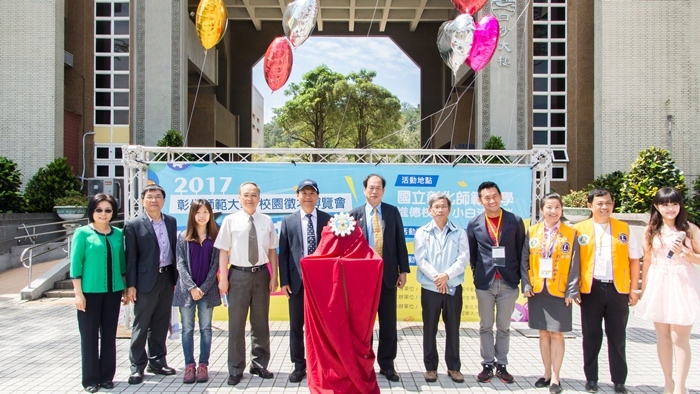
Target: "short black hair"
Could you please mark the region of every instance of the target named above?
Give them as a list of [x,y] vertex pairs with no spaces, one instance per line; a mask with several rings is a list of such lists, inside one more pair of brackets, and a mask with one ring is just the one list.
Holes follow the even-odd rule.
[[141,199],[144,199],[147,192],[154,191],[159,191],[161,192],[164,199],[165,199],[166,195],[166,193],[164,189],[159,185],[155,184],[151,184],[149,185],[148,185],[142,190],[141,195]]
[[378,174],[376,174],[372,173],[372,174],[367,175],[363,181],[363,188],[366,189],[367,187],[368,182],[371,177],[379,177],[382,183],[382,188],[384,189],[386,186],[386,182],[385,178]]
[[88,222],[93,222],[93,215],[99,203],[105,201],[109,202],[112,207],[113,212],[111,217],[109,221],[111,222],[117,215],[118,205],[114,197],[108,194],[102,193],[97,193],[89,199],[87,209]]
[[587,196],[587,200],[590,205],[592,203],[594,198],[597,197],[603,197],[607,195],[609,195],[611,199],[614,203],[614,199],[612,194],[608,189],[604,188],[597,188],[590,191]]
[[485,189],[493,188],[497,188],[496,189],[499,195],[501,195],[501,193],[500,189],[497,184],[491,181],[486,181],[484,182],[483,182],[479,185],[477,190],[479,198],[481,198],[481,191]]

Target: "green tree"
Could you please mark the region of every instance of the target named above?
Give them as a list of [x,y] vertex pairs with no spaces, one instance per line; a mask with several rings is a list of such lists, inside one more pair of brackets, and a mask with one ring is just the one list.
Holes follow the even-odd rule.
[[351,147],[359,149],[370,148],[397,148],[401,141],[398,135],[400,129],[401,109],[401,104],[397,97],[383,87],[372,82],[377,72],[362,69],[358,72],[353,72],[349,74],[346,81],[340,84],[338,91],[344,98],[346,107],[344,111],[344,124],[340,126],[351,131],[348,135]]
[[[164,135],[157,143],[157,147],[183,147],[184,143],[183,137],[180,131],[173,129],[169,129]],[[194,155],[189,153],[185,153],[180,155],[176,155],[174,159],[179,160],[184,159],[188,161],[196,161],[197,157]],[[167,153],[157,153],[153,160],[156,161],[167,161],[168,157]]]
[[[491,135],[488,140],[484,144],[484,150],[505,150],[506,148],[505,144],[500,136]],[[490,163],[502,163],[507,160],[505,156],[495,156],[491,159]]]
[[80,191],[81,185],[78,179],[68,164],[65,157],[61,157],[56,159],[45,167],[40,168],[36,174],[28,181],[25,191],[25,195],[26,207],[28,212],[52,212],[57,198],[66,196],[69,191]]
[[401,129],[399,137],[403,142],[403,148],[412,149],[419,149],[421,146],[421,137],[420,133],[421,129],[421,117],[420,104],[414,107],[408,103],[402,103],[401,110]]
[[267,148],[279,147],[280,148],[287,148],[292,147],[294,141],[292,141],[289,137],[285,135],[282,129],[277,122],[276,117],[273,117],[272,121],[269,122],[264,125],[264,146]]
[[341,109],[342,100],[337,93],[337,86],[345,80],[344,75],[332,71],[325,65],[321,65],[303,75],[301,83],[293,83],[285,90],[284,95],[292,97],[280,108],[274,109],[277,125],[283,130],[284,136],[293,142],[293,147],[338,148],[343,139],[339,132],[339,123],[342,116]]
[[686,191],[683,172],[677,167],[669,152],[664,149],[652,147],[641,151],[636,161],[632,164],[630,172],[625,177],[620,195],[621,203],[621,212],[630,213],[641,213],[648,212],[653,198],[659,189],[663,187],[674,187],[678,189],[685,195]]
[[16,212],[22,212],[24,205],[24,200],[20,191],[21,183],[21,173],[17,168],[17,164],[12,160],[5,157],[0,157],[0,213]]

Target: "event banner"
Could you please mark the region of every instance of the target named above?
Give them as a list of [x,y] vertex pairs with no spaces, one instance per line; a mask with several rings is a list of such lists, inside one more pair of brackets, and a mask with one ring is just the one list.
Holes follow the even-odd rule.
[[[415,278],[417,268],[413,254],[413,237],[417,229],[432,220],[428,210],[427,200],[432,193],[441,192],[447,194],[452,201],[451,222],[465,229],[470,219],[484,211],[478,201],[477,186],[484,181],[492,181],[498,184],[502,193],[502,207],[528,220],[530,215],[532,175],[529,166],[461,166],[421,164],[378,164],[286,163],[212,163],[190,164],[154,163],[149,165],[149,182],[161,185],[168,193],[163,211],[175,217],[180,231],[185,229],[190,201],[200,197],[210,201],[220,225],[225,216],[240,209],[238,188],[242,182],[253,181],[261,188],[261,199],[258,211],[270,216],[278,229],[283,217],[300,209],[296,197],[296,187],[300,181],[309,178],[317,182],[321,194],[316,207],[331,214],[348,211],[365,203],[363,181],[368,174],[379,174],[387,180],[383,202],[397,206],[402,217],[411,267],[407,285],[398,292],[398,319],[405,321],[421,321],[420,287]],[[462,321],[478,321],[477,305],[471,272],[468,267],[463,286],[464,305],[462,315]],[[279,292],[272,295],[270,316],[271,320],[288,320],[288,308],[285,295]],[[524,298],[520,298],[513,316],[513,321],[524,321],[528,318]],[[215,312],[215,320],[227,320],[225,308],[219,307]]]

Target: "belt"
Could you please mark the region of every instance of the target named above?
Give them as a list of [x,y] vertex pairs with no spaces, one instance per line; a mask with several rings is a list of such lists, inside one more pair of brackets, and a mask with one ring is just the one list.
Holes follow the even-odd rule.
[[250,267],[245,267],[234,265],[229,266],[233,269],[241,271],[255,273],[267,268],[267,264],[263,264],[263,265],[254,266]]
[[613,280],[605,280],[595,279],[594,277],[593,281],[596,282],[607,284],[612,284],[613,282]]
[[166,265],[168,266],[159,267],[158,272],[161,273],[169,272],[172,267],[172,265]]

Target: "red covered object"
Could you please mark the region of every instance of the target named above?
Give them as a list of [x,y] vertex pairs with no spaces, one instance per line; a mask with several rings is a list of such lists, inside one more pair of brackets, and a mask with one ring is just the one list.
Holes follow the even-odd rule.
[[371,346],[371,338],[378,306],[382,280],[383,264],[381,257],[370,248],[360,229],[356,227],[350,235],[343,237],[336,237],[327,225],[323,230],[320,243],[315,253],[301,259],[302,273],[305,292],[305,326],[308,384],[311,393],[335,393],[339,394],[362,393],[380,393],[374,369],[375,355]]

